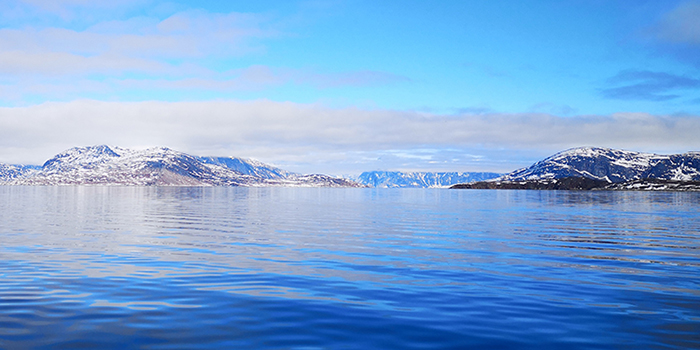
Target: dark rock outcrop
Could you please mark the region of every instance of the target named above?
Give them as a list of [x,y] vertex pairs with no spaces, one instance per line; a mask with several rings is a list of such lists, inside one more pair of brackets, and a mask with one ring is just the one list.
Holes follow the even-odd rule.
[[579,177],[568,177],[557,179],[521,181],[520,182],[508,181],[486,181],[467,184],[459,184],[449,187],[455,189],[523,189],[546,190],[586,190],[601,189],[610,184],[606,181]]

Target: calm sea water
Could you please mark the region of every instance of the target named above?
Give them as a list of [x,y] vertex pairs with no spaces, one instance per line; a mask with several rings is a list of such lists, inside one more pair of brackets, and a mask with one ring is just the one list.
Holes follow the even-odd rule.
[[178,188],[82,187],[5,187],[0,187],[0,349],[40,349],[111,348],[178,349],[271,348],[288,349],[453,348],[680,349],[700,347],[700,193],[496,191],[428,189]]

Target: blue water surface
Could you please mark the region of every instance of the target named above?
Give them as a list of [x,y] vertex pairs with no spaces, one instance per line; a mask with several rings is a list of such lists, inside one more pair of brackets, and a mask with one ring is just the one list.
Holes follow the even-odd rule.
[[700,193],[455,190],[439,189],[326,189],[302,188],[28,187],[0,186],[0,349],[142,348],[147,349],[450,349],[479,348],[510,349],[700,349]]

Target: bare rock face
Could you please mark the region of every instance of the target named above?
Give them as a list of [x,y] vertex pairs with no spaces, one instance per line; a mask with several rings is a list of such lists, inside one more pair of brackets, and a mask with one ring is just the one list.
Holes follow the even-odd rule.
[[308,178],[266,165],[257,161],[231,157],[199,157],[162,147],[143,150],[136,150],[100,145],[101,146],[74,147],[47,160],[41,168],[23,170],[15,166],[0,165],[0,183],[12,185],[112,185],[161,186],[274,186],[335,187],[363,187],[359,184],[348,180],[325,176]]

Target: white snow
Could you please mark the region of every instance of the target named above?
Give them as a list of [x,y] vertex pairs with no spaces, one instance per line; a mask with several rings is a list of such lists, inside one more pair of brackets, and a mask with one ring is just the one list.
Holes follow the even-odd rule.
[[[516,170],[495,180],[504,181],[544,180],[576,174],[589,178],[605,180],[609,182],[620,181],[627,181],[641,178],[645,173],[663,162],[669,162],[671,156],[648,153],[589,147],[580,147],[566,150],[555,154],[526,168]],[[661,177],[670,180],[700,180],[700,169],[684,166],[669,170],[673,175]],[[700,152],[690,152],[680,156],[700,158]],[[584,169],[581,164],[589,164],[588,170]]]
[[[21,177],[7,182],[11,184],[22,185],[82,185],[89,184],[112,185],[135,185],[139,186],[152,185],[185,186],[309,186],[317,187],[326,186],[336,187],[343,186],[360,186],[350,181],[321,175],[306,178],[302,176],[291,176],[280,181],[272,180],[257,176],[246,175],[221,165],[203,163],[197,157],[162,147],[151,148],[143,150],[134,150],[117,147],[100,146],[76,147],[59,154],[47,162],[45,167],[31,176]],[[258,167],[267,167],[262,162],[253,162]]]

